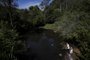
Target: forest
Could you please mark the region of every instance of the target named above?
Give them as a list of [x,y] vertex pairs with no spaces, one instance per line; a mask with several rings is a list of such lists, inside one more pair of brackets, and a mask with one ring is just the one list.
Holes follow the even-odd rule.
[[[34,6],[31,6],[27,9],[20,9],[18,8],[19,6],[17,2],[19,1],[17,0],[0,0],[0,60],[90,60],[90,0],[42,0],[42,1],[38,7],[38,5]],[[67,43],[71,45],[73,49],[73,55],[72,53],[73,59],[67,59],[67,57],[64,57],[66,52],[68,49],[66,51],[65,45],[64,47],[65,43]],[[36,44],[38,45],[33,45]],[[47,55],[50,54],[52,55]],[[50,47],[51,46],[53,47]]]

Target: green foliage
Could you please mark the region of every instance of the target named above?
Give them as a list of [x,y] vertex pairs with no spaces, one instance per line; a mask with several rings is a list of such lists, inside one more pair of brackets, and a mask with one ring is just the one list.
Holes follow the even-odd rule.
[[[62,41],[66,41],[72,44],[73,44],[79,48],[81,52],[82,56],[81,55],[80,60],[89,60],[90,58],[89,59],[90,51],[90,46],[89,48],[90,40],[89,42],[90,38],[90,26],[89,28],[90,24],[90,16],[89,18],[90,14],[90,8],[89,10],[90,5],[90,1],[88,0],[78,0],[80,1],[76,0],[71,0],[65,1],[67,0],[60,0],[62,1],[58,0],[57,1],[55,0],[54,0],[51,5],[52,6],[49,6],[54,8],[51,10],[59,9],[60,13],[60,17],[59,15],[56,19],[58,20],[53,24],[48,24],[43,28],[52,29],[56,32],[60,33],[59,36],[65,38],[63,39],[62,40]],[[61,41],[61,40],[57,40],[60,41]]]
[[38,6],[32,6],[28,9],[30,10],[24,9],[19,11],[20,17],[21,20],[25,22],[29,25],[29,28],[32,28],[42,26],[46,23],[45,22],[44,18],[45,18],[43,13],[39,8]]
[[43,13],[39,8],[38,6],[33,7],[33,6],[29,8],[29,17],[30,17],[28,21],[30,21],[33,25],[34,26],[40,26],[41,24],[41,26],[45,24],[44,18],[44,14]]
[[3,60],[12,60],[10,59],[14,60],[12,59],[16,57],[13,55],[14,51],[15,44],[17,39],[18,39],[18,33],[16,33],[16,31],[10,28],[8,24],[6,24],[8,23],[1,20],[0,23],[0,59]]

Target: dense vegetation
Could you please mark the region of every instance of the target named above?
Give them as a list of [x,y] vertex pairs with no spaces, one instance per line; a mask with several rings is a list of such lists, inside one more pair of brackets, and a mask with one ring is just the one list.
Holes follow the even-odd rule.
[[[51,29],[58,33],[60,38],[62,37],[62,40],[57,40],[60,42],[66,41],[75,45],[79,48],[81,52],[81,56],[79,56],[80,60],[90,60],[90,29],[90,0],[53,0],[51,3],[51,0],[43,0],[40,5],[41,6],[32,6],[28,8],[30,9],[18,9],[17,0],[0,0],[0,60],[14,60],[18,58],[14,56],[14,53],[18,50],[20,50],[21,45],[24,49],[23,39],[24,40],[22,37],[27,31],[31,31],[36,29],[42,27],[46,29]],[[21,40],[22,42],[22,43],[20,42]],[[58,43],[57,45],[59,46]],[[57,48],[59,49],[58,46]]]

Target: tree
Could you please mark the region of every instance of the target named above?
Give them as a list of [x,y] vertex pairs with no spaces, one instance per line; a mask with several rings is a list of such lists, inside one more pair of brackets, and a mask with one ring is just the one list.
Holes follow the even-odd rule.
[[[81,55],[80,60],[89,60],[89,57],[90,53],[89,55],[90,46],[89,48],[90,40],[89,42],[90,36],[89,38],[90,34],[90,27],[89,29],[90,23],[89,24],[90,20],[90,17],[89,19],[90,13],[89,14],[90,10],[89,8],[90,6],[90,1],[88,0],[78,0],[80,1],[76,0],[54,0],[51,4],[52,10],[48,12],[50,13],[52,11],[54,12],[55,9],[59,9],[57,10],[60,11],[60,16],[59,16],[56,18],[57,20],[55,23],[50,25],[49,30],[50,28],[60,33],[60,34],[59,36],[64,38],[62,39],[57,41],[61,42],[61,40],[65,42],[68,42],[72,44],[76,44],[74,45],[79,48],[81,52],[82,56]],[[49,25],[48,23],[47,28]],[[58,46],[57,48],[59,49]]]
[[16,40],[18,40],[18,33],[14,30],[11,29],[7,22],[5,22],[1,20],[0,23],[0,59],[3,60],[14,60],[15,58],[14,54],[12,53],[14,53],[14,49],[16,45]]
[[[1,7],[2,13],[2,14],[6,14],[5,15],[4,19],[7,20],[9,20],[9,22],[14,29],[13,23],[14,19],[14,13],[16,6],[16,0],[0,0],[0,5],[2,8]],[[3,10],[4,10],[4,11],[3,12]]]
[[41,9],[44,9],[50,4],[48,3],[52,0],[43,0],[40,5]]

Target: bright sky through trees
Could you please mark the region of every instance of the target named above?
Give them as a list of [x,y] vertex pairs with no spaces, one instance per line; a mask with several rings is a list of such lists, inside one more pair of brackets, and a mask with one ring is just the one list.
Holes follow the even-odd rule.
[[39,5],[42,0],[18,0],[19,7],[20,9],[27,8],[30,6]]

